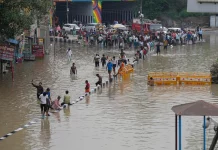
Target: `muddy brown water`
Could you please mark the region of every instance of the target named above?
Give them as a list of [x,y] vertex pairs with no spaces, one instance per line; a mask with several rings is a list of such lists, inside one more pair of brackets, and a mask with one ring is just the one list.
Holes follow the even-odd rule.
[[[171,107],[178,104],[200,100],[204,100],[209,102],[218,103],[218,85],[209,86],[166,86],[148,87],[146,84],[146,76],[148,72],[153,71],[209,72],[209,68],[213,62],[217,59],[218,53],[217,49],[218,39],[218,34],[214,33],[208,33],[205,37],[207,43],[201,43],[194,45],[178,46],[171,48],[169,46],[167,51],[161,51],[161,56],[157,56],[153,53],[148,56],[145,60],[139,62],[129,80],[124,81],[118,80],[108,87],[101,90],[73,106],[58,113],[54,114],[32,126],[15,134],[0,142],[0,150],[55,150],[64,149],[68,150],[72,149],[87,150],[107,150],[111,149],[124,150],[143,150],[147,149],[154,150],[174,150],[175,141],[174,114],[171,110]],[[115,48],[108,49],[96,48],[87,48],[82,46],[74,45],[68,45],[63,43],[55,45],[56,52],[54,57],[53,47],[50,52],[44,59],[15,65],[15,82],[11,83],[11,76],[7,75],[1,76],[0,93],[1,98],[0,103],[0,136],[12,131],[25,124],[35,118],[40,118],[40,110],[36,100],[36,90],[31,85],[32,78],[37,84],[40,80],[43,84],[44,88],[51,87],[52,100],[59,95],[63,96],[65,90],[69,90],[72,98],[74,100],[84,93],[85,79],[89,79],[92,88],[97,79],[94,74],[99,73],[103,75],[103,80],[107,79],[107,73],[105,68],[94,69],[93,57],[96,53],[110,55],[108,56],[118,55],[119,51]],[[183,117],[182,124],[183,149],[187,149],[191,150],[202,149],[203,133],[202,127],[203,117]],[[72,63],[68,63],[66,57],[66,48],[71,47],[73,51],[73,60],[76,64],[78,71],[77,77],[70,77],[69,73],[69,69]],[[214,134],[212,125],[207,131],[207,147],[209,147]],[[128,57],[134,56],[134,50],[127,50],[126,52]]]

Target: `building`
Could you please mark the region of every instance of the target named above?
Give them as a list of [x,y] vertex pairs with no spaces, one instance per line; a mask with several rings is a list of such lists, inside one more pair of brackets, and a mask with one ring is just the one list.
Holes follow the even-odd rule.
[[128,22],[138,15],[136,12],[137,12],[137,4],[136,0],[68,0],[68,3],[67,0],[53,0],[56,4],[56,10],[55,14],[58,18],[60,24],[67,23],[67,4],[69,9],[68,16],[68,22],[71,23],[74,21],[79,21],[83,23],[93,23],[91,22],[98,23],[111,23],[115,21],[124,22],[122,21]]
[[193,12],[208,13],[218,13],[218,0],[188,0],[187,9],[188,12]]
[[218,0],[188,0],[187,3],[187,11],[189,12],[193,12],[198,13],[196,12],[203,13],[210,13],[213,15],[211,16],[210,17],[210,26],[213,27],[218,27]]

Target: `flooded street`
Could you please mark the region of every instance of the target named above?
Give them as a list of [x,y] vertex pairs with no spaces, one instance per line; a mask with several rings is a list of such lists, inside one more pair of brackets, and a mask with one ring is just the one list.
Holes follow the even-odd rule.
[[[69,150],[73,149],[82,150],[143,150],[147,149],[152,150],[171,150],[175,149],[175,116],[171,108],[175,105],[200,100],[204,100],[208,102],[218,103],[218,85],[209,86],[165,86],[147,87],[147,76],[148,72],[160,71],[167,72],[171,71],[176,72],[209,72],[211,64],[218,59],[218,54],[217,48],[218,42],[218,33],[208,33],[205,36],[206,43],[200,43],[192,45],[169,47],[167,51],[161,50],[161,56],[157,56],[153,53],[149,55],[144,61],[142,60],[136,65],[135,70],[130,79],[125,81],[117,80],[109,86],[86,98],[82,101],[47,118],[15,134],[0,142],[0,150],[58,150],[62,149]],[[35,83],[42,82],[44,89],[48,87],[51,89],[51,94],[52,100],[59,95],[64,96],[65,90],[69,90],[72,100],[76,100],[80,96],[84,94],[85,80],[89,80],[92,89],[97,80],[96,73],[102,75],[105,81],[108,77],[106,68],[95,69],[94,65],[93,58],[96,53],[112,56],[117,56],[121,52],[116,49],[88,48],[74,44],[59,43],[55,45],[55,56],[52,45],[49,54],[44,59],[15,65],[15,82],[11,83],[11,76],[8,74],[0,77],[0,87],[0,137],[22,126],[35,118],[40,118],[40,109],[36,101],[36,90],[31,84],[32,78]],[[194,150],[198,150],[202,149],[203,143],[203,128],[202,130],[203,117],[182,117],[182,140],[183,149]],[[78,72],[77,77],[70,77],[70,68],[73,63],[68,63],[66,55],[66,48],[71,47],[73,54],[73,62],[75,62]],[[207,130],[207,147],[208,149],[214,135],[213,126]],[[127,57],[132,59],[135,52],[134,50],[126,50]]]

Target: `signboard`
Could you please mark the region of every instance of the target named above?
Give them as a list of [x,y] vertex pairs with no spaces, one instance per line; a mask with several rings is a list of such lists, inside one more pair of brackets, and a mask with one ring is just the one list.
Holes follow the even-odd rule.
[[13,61],[14,57],[14,47],[13,46],[5,45],[0,45],[0,59],[4,60]]
[[35,55],[36,59],[37,57],[40,58],[44,57],[44,46],[42,45],[33,45],[32,48],[32,54]]
[[42,38],[38,38],[38,45],[44,45],[44,39]]

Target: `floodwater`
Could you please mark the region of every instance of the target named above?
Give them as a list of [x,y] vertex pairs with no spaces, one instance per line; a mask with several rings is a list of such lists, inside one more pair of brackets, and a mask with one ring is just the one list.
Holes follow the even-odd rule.
[[[58,150],[63,149],[68,150],[72,149],[85,150],[109,150],[113,149],[122,150],[171,150],[175,149],[175,121],[174,114],[171,110],[172,106],[188,102],[193,102],[197,100],[204,100],[209,102],[218,103],[218,85],[212,85],[211,87],[205,86],[158,86],[151,88],[146,85],[146,77],[147,73],[152,71],[197,72],[208,72],[212,63],[217,59],[218,53],[217,49],[218,39],[218,33],[208,33],[205,37],[207,43],[199,43],[195,45],[177,46],[161,52],[161,56],[157,56],[153,53],[148,56],[145,60],[139,62],[129,80],[122,81],[118,80],[107,87],[88,97],[78,103],[35,124],[15,134],[0,142],[0,150]],[[96,53],[110,55],[108,56],[118,55],[119,51],[115,48],[110,49],[94,48],[88,48],[76,45],[68,45],[63,43],[55,45],[55,56],[52,45],[48,56],[44,59],[15,65],[15,82],[12,84],[10,74],[1,77],[0,92],[0,137],[22,126],[35,118],[40,118],[40,110],[36,100],[36,90],[31,84],[32,78],[37,84],[40,80],[43,84],[44,88],[51,87],[52,100],[59,95],[63,96],[65,90],[69,90],[73,101],[84,93],[85,81],[86,79],[90,81],[92,88],[97,79],[95,76],[96,73],[103,75],[103,80],[107,80],[107,73],[105,68],[94,69],[93,57]],[[203,117],[182,117],[182,143],[183,149],[194,150],[198,150],[202,149],[203,133],[202,127]],[[73,51],[73,60],[76,64],[78,72],[77,77],[70,77],[69,70],[72,63],[68,63],[66,57],[66,48],[71,47]],[[213,125],[207,131],[207,145],[208,149],[214,134]],[[130,59],[135,54],[134,50],[126,50],[127,55]]]

